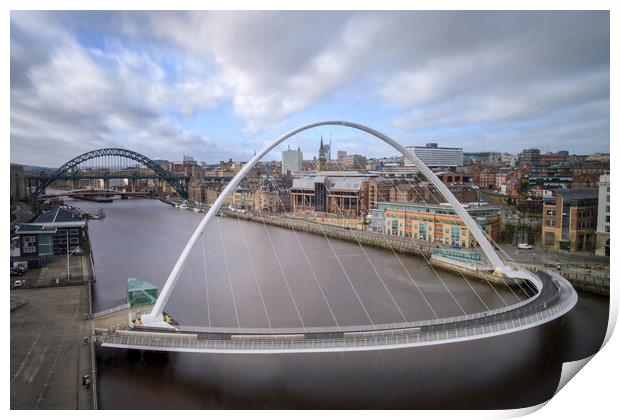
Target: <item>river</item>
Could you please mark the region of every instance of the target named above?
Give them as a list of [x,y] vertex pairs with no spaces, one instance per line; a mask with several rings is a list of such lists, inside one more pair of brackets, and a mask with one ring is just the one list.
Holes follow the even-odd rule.
[[[513,408],[535,405],[553,396],[563,362],[587,357],[600,348],[606,329],[609,299],[581,293],[578,305],[567,316],[543,326],[509,335],[473,341],[408,349],[343,353],[272,355],[220,355],[143,352],[101,348],[97,350],[100,408],[198,409],[217,408]],[[432,271],[423,259],[371,248],[311,235],[229,218],[215,218],[196,247],[165,310],[182,324],[221,327],[287,327],[349,325],[417,320],[476,312],[512,303],[524,295],[476,281],[469,283],[453,273]],[[140,277],[161,288],[188,239],[204,214],[177,209],[155,200],[129,199],[108,204],[79,201],[70,203],[91,211],[103,207],[107,218],[88,222],[97,276],[95,288],[95,311],[126,302],[127,277]]]

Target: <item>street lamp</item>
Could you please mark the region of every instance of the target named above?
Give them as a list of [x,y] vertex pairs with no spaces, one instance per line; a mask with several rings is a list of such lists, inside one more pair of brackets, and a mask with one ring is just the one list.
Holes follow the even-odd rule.
[[67,265],[67,282],[71,281],[70,280],[70,272],[69,257],[74,253],[77,251],[78,247],[76,247],[70,254],[69,249],[69,233],[68,227],[65,232],[66,234],[66,245]]

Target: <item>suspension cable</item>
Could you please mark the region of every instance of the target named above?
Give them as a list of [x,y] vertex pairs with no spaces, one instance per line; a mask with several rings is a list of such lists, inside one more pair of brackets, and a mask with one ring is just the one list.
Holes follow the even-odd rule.
[[[407,321],[405,316],[385,282],[383,278],[370,258],[367,253],[365,249],[357,237],[354,236],[355,240],[364,254],[369,263],[394,304],[396,307],[399,313],[405,322]],[[337,204],[335,208],[339,211],[342,218],[348,228],[352,229],[350,225],[348,224],[343,212]],[[322,182],[327,190],[329,188],[325,183],[325,181]]]
[[[424,202],[426,201],[419,191],[417,190],[416,186],[411,183],[408,178],[404,177],[403,178],[411,187],[413,192]],[[444,200],[439,200],[435,194],[432,189],[427,187],[427,190],[434,200],[438,203],[442,202]],[[519,299],[512,288],[511,288],[503,277],[501,279],[509,290],[510,290],[515,297],[519,302]],[[462,271],[457,266],[457,270],[463,277],[467,282],[471,289],[477,294],[469,282],[464,275]],[[423,183],[419,176],[416,173],[412,172],[413,176],[418,180],[419,185],[422,185]],[[389,177],[385,177],[389,179],[393,186],[397,189],[395,182]],[[482,272],[483,276],[489,285],[491,284],[484,273]],[[488,237],[490,236],[487,233],[483,231],[484,235]],[[337,127],[335,127],[336,131],[340,132]],[[502,297],[502,301],[506,302]],[[527,297],[528,294],[524,291]],[[482,303],[486,306],[486,303]],[[517,283],[519,286],[521,284]]]
[[250,264],[261,302],[270,329],[272,329],[272,325],[264,299],[261,288],[259,283],[258,274],[255,267],[253,259],[251,256],[247,239],[243,228],[237,213],[237,218],[239,227]]
[[[358,301],[361,307],[369,321],[373,329],[377,329],[376,328],[375,324],[369,312],[363,302],[348,273],[343,264],[340,258],[334,248],[332,243],[328,237],[322,224],[318,223],[317,225],[324,237],[332,253],[336,259],[347,281]],[[306,201],[305,195],[301,197],[305,208],[306,206]],[[309,206],[311,208],[311,212],[316,218],[316,210]]]
[[[414,246],[417,246],[419,252],[423,257],[428,265],[432,270],[443,285],[446,290],[452,298],[463,314],[466,315],[466,312],[462,306],[458,301],[443,279],[439,275],[434,267],[430,263],[430,262],[419,245],[411,238],[411,241]],[[390,180],[392,183],[394,185],[393,181]],[[387,243],[387,238],[386,241]]]
[[[335,316],[333,309],[328,300],[323,288],[320,283],[317,275],[310,261],[304,246],[298,235],[296,230],[292,224],[291,227],[297,242],[301,249],[305,259],[311,271],[316,284],[319,289],[324,300],[338,329],[340,329],[340,326]],[[281,199],[279,192],[275,192],[281,207],[284,210],[284,204]],[[270,180],[270,186],[273,186]]]
[[202,241],[203,265],[205,280],[206,295],[207,303],[208,326],[211,327],[211,318],[209,298],[209,291],[207,271],[206,256],[205,242],[205,238],[204,231],[202,233]]
[[288,291],[293,303],[296,312],[300,321],[302,328],[306,329],[302,317],[296,301],[293,294],[287,277],[283,268],[282,264],[275,247],[273,243],[271,235],[264,221],[261,216],[262,222],[269,242],[272,249],[277,262],[278,266],[286,285]]
[[217,220],[218,225],[218,229],[220,240],[221,245],[223,253],[225,267],[226,269],[229,286],[232,298],[235,315],[238,329],[240,329],[240,324],[237,307],[230,273],[229,267],[228,260],[225,248],[222,234],[221,225],[219,218]]

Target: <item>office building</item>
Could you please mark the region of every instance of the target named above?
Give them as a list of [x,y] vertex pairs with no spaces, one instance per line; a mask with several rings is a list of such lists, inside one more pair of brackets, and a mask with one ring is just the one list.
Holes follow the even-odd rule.
[[527,165],[531,167],[535,167],[539,165],[540,161],[540,150],[533,148],[531,149],[524,149],[520,155],[520,159],[519,160],[521,165]]
[[586,189],[566,189],[554,191],[554,197],[544,199],[543,206],[543,219],[542,232],[543,246],[548,249],[563,249],[572,251],[583,250],[594,250],[596,242],[596,230],[599,190],[592,188]]
[[367,158],[364,156],[355,154],[351,155],[347,155],[342,158],[341,163],[341,167],[349,169],[365,169],[367,162]]
[[16,225],[15,234],[19,239],[20,256],[43,256],[64,255],[68,252],[72,252],[80,245],[86,223],[78,214],[61,208],[57,208],[41,214],[33,221],[29,223]]
[[282,152],[282,174],[292,173],[297,172],[301,172],[303,163],[303,154],[299,147],[297,150],[291,150],[289,145],[289,149]]
[[[431,168],[455,168],[463,165],[463,153],[462,148],[458,148],[438,147],[437,143],[427,143],[425,147],[419,146],[410,146],[406,148],[409,151],[421,160],[427,166]],[[413,162],[407,158],[404,158],[404,166],[415,166]]]
[[[405,237],[449,245],[454,244],[466,248],[476,246],[473,236],[464,222],[449,205],[438,205],[415,203],[390,203],[379,203],[377,211],[385,214],[381,216],[374,211],[373,216],[379,220],[384,219],[384,232],[390,235]],[[501,219],[500,208],[496,206],[470,204],[464,206],[466,210],[478,224],[484,230],[495,240],[499,240],[501,225]]]
[[609,173],[600,176],[599,185],[597,225],[596,238],[596,255],[603,256],[610,256],[610,175]]

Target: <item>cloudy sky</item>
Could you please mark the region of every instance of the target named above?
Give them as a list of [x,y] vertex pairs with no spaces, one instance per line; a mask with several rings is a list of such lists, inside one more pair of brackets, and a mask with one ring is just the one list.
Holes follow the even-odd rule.
[[[546,150],[567,149],[574,153],[609,152],[609,14],[605,12],[307,12],[113,13],[105,12],[11,12],[11,162],[55,167],[83,152],[112,145],[132,149],[150,157],[177,160],[186,155],[211,162],[229,158],[245,160],[270,139],[301,124],[322,119],[345,119],[369,125],[408,145],[434,141],[443,146],[461,146],[467,151],[517,151],[531,146]],[[372,155],[375,151],[368,143],[357,147],[343,138],[349,151]],[[316,154],[312,144],[305,156]]]

